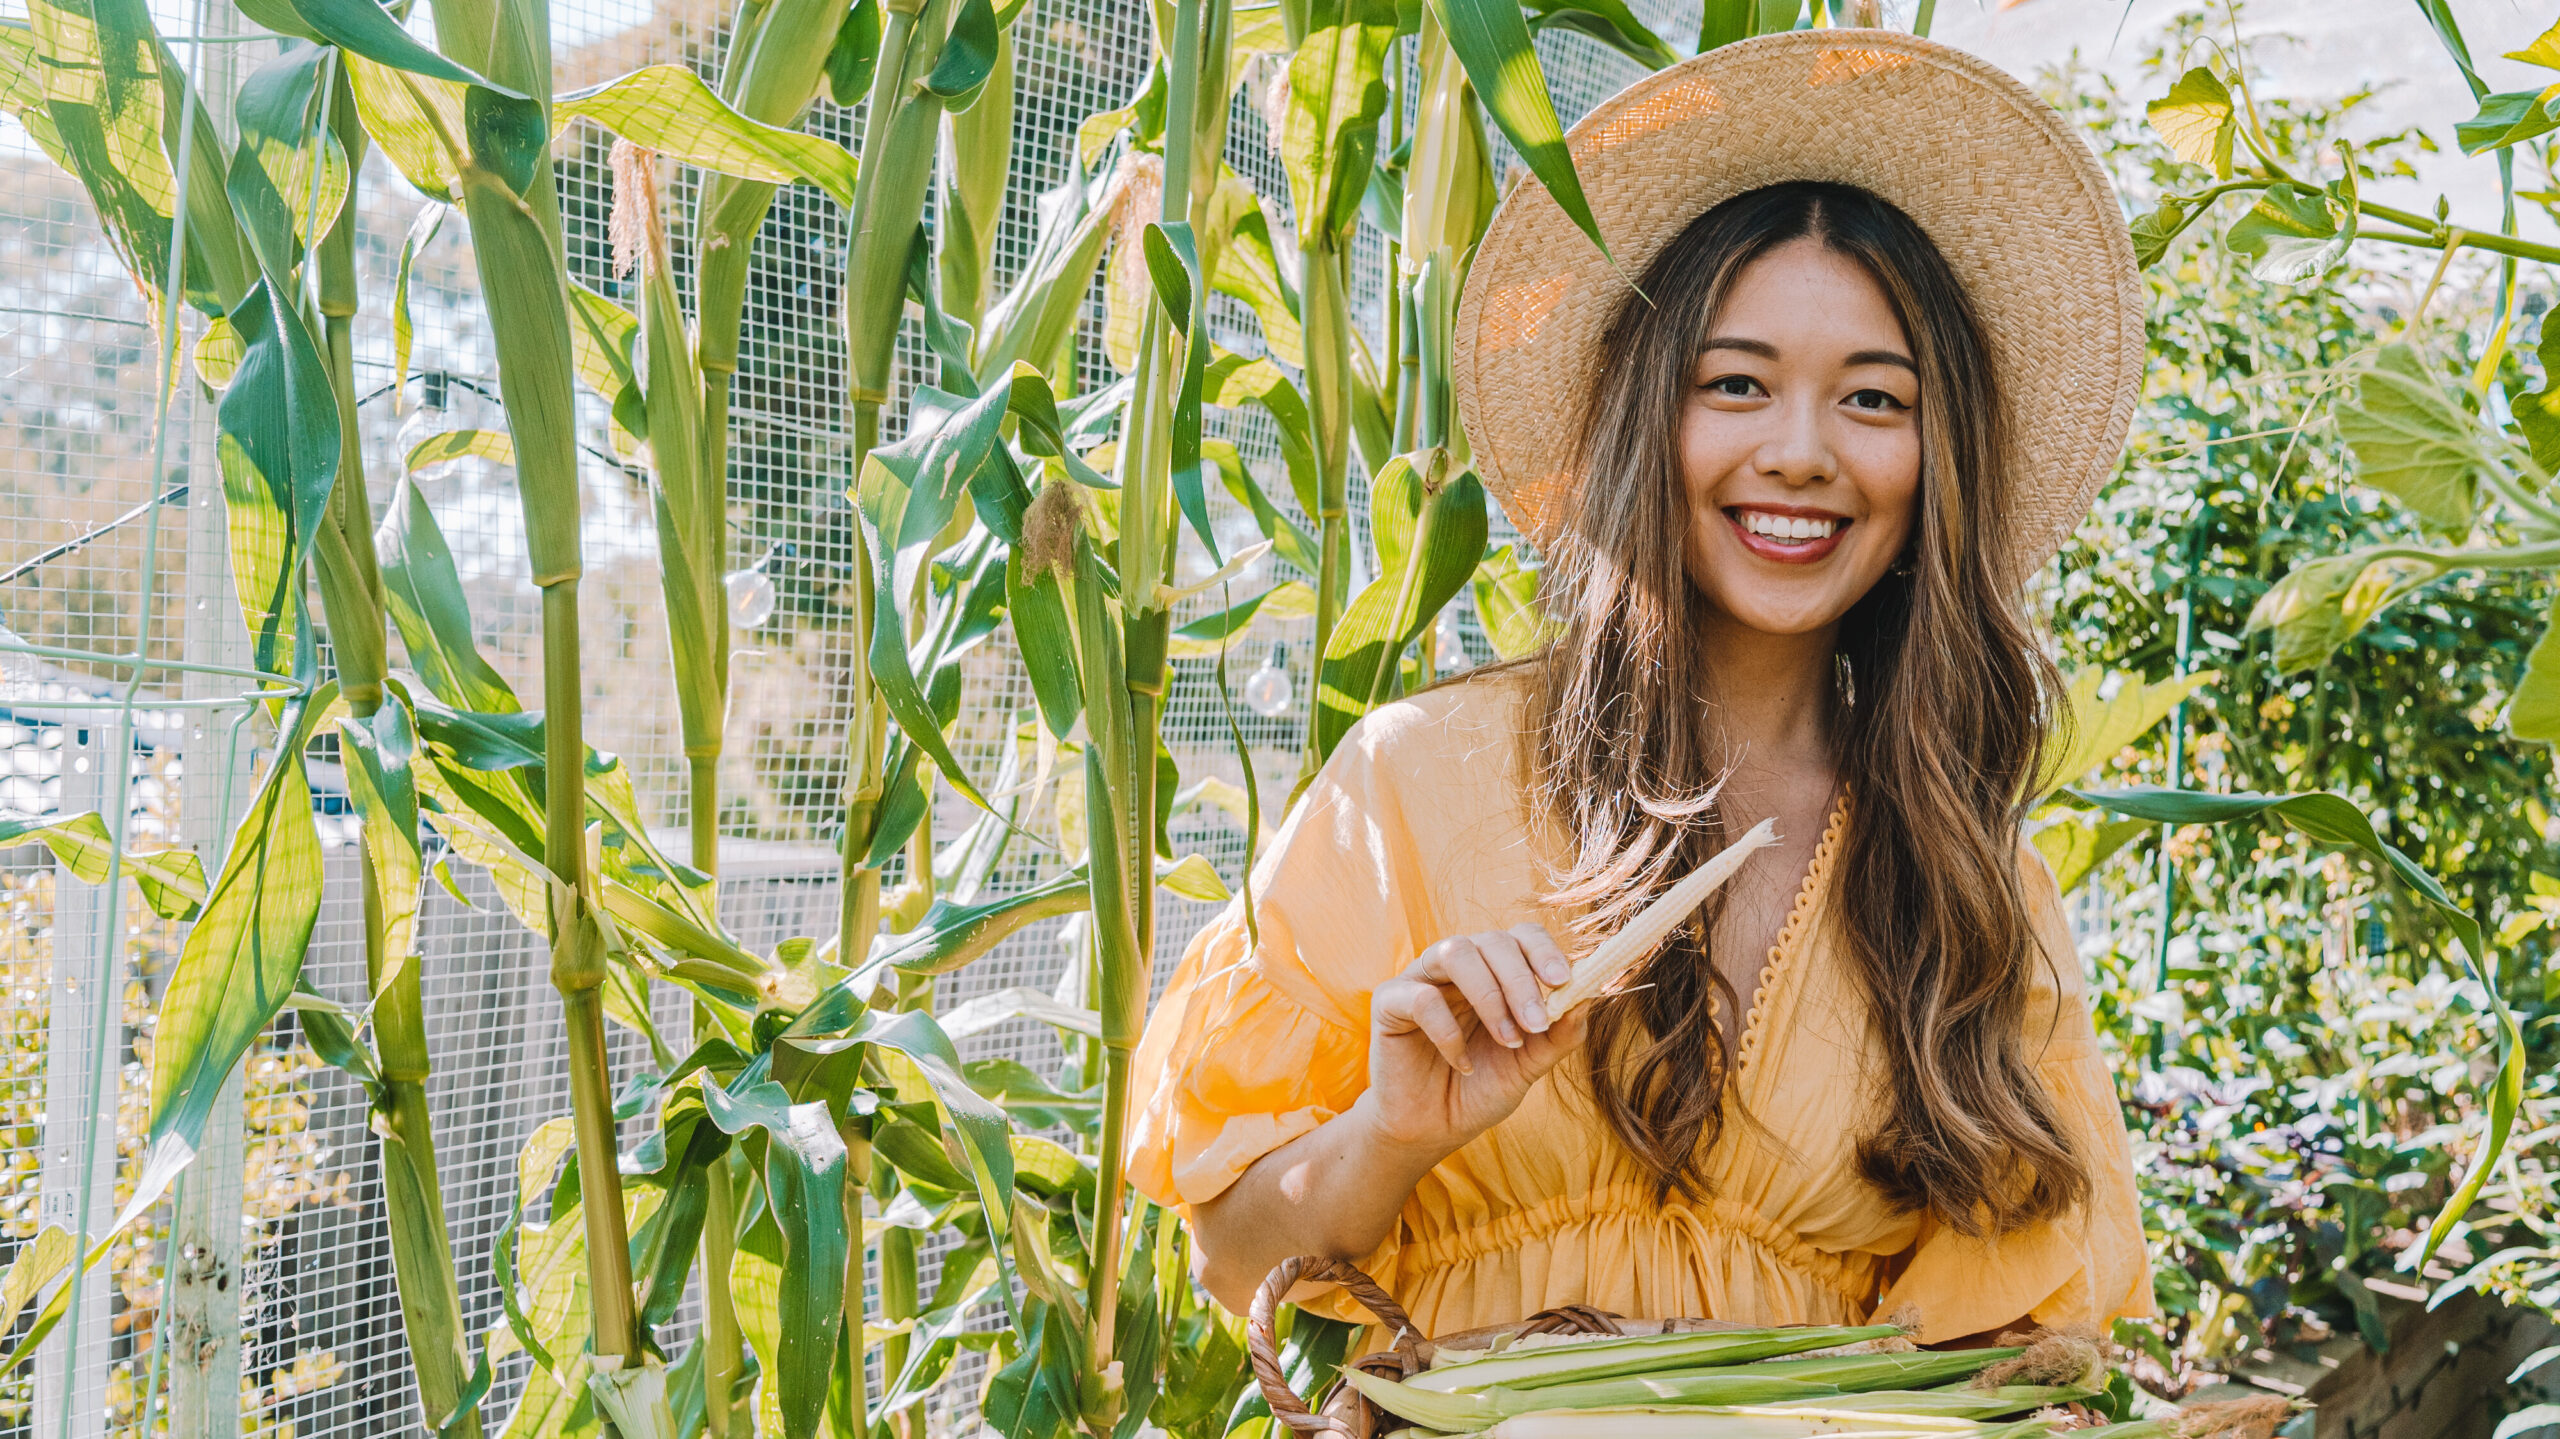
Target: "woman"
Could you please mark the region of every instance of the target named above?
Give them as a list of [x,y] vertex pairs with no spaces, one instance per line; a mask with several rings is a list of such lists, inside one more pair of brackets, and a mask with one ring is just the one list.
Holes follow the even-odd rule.
[[[1399,1297],[1428,1334],[1514,1321],[1559,1304],[1767,1323],[1901,1321],[1927,1343],[2151,1312],[2126,1141],[2053,878],[2019,836],[2056,690],[2018,593],[2109,471],[2139,376],[2142,316],[2121,218],[2094,161],[2050,112],[1986,65],[1906,36],[1832,30],[1729,46],[1640,83],[1576,127],[1575,153],[1615,261],[1581,242],[1543,191],[1515,192],[1478,251],[1460,324],[1459,394],[1477,466],[1547,557],[1561,635],[1538,656],[1377,710],[1338,747],[1266,859],[1253,896],[1194,940],[1139,1053],[1133,1175],[1144,1191],[1191,1214],[1206,1287],[1238,1311],[1273,1264],[1298,1253],[1351,1259]],[[1583,949],[1763,817],[1782,835],[1615,994],[1559,1020],[1541,1003]],[[1362,1317],[1341,1295],[1307,1295],[1326,1313]]]

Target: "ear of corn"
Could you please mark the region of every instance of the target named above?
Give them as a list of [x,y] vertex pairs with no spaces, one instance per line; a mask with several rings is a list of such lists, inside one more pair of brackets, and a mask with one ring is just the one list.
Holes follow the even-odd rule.
[[1624,1337],[1549,1347],[1508,1349],[1483,1357],[1436,1365],[1410,1380],[1411,1387],[1436,1392],[1457,1392],[1498,1387],[1524,1388],[1589,1381],[1634,1374],[1744,1363],[1902,1334],[1896,1325],[1855,1327],[1825,1326],[1754,1328]]
[[1605,992],[1621,977],[1647,957],[1757,850],[1777,840],[1772,820],[1764,820],[1674,886],[1577,964],[1572,977],[1547,1000],[1551,1014],[1558,1016]]
[[1997,1425],[1921,1415],[1799,1412],[1762,1408],[1712,1408],[1676,1409],[1632,1407],[1595,1410],[1550,1410],[1509,1418],[1482,1432],[1476,1439],[1810,1439],[1814,1436],[1835,1436],[1839,1439],[1936,1439],[1940,1436],[1963,1436],[1967,1439],[2025,1439],[2050,1433],[2050,1426],[2039,1421]]

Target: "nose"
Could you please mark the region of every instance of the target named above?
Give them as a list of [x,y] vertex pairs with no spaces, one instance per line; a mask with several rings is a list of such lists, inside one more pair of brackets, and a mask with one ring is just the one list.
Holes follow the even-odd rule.
[[1753,459],[1757,472],[1795,487],[1820,484],[1838,476],[1838,463],[1824,423],[1823,407],[1803,394],[1790,395],[1766,412],[1771,425]]

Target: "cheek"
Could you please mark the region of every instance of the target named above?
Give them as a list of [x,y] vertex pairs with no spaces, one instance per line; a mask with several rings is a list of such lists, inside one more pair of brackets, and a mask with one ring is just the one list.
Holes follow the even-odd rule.
[[1852,462],[1872,523],[1880,533],[1890,533],[1898,539],[1916,524],[1920,487],[1921,449],[1917,426],[1904,429],[1874,433],[1865,437]]

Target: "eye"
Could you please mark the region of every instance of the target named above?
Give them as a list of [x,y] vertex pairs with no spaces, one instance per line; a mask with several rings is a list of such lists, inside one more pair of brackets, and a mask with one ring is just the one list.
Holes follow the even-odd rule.
[[1889,392],[1871,387],[1856,391],[1847,397],[1846,403],[1854,408],[1881,413],[1899,412],[1908,408],[1903,402]]
[[1766,391],[1757,380],[1746,374],[1728,374],[1708,381],[1702,388],[1708,393],[1739,398],[1752,398],[1764,395]]

